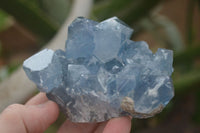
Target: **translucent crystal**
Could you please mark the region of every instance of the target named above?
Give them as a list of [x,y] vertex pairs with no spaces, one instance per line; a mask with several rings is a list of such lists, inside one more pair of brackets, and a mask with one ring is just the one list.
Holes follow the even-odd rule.
[[172,62],[173,64],[173,51],[159,48],[155,54],[150,50],[147,43],[143,41],[136,42],[130,40],[133,30],[116,17],[108,19],[100,23],[81,17],[79,17],[72,22],[68,29],[68,39],[66,42],[66,51],[58,50],[54,51],[46,49],[36,54],[24,61],[23,67],[27,75],[32,81],[36,83],[40,91],[46,92],[49,99],[54,101],[59,105],[61,110],[65,112],[68,117],[67,118],[74,122],[101,122],[116,117],[127,115],[131,115],[136,118],[148,118],[160,112],[168,103],[174,95],[173,84],[172,85],[171,75],[173,71]]

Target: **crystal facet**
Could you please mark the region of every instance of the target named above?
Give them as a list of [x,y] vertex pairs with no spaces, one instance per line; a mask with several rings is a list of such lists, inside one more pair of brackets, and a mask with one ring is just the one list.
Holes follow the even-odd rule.
[[27,75],[32,81],[36,83],[40,91],[46,92],[49,99],[55,101],[66,114],[71,121],[76,122],[101,122],[116,117],[127,115],[131,115],[136,118],[148,118],[160,112],[168,103],[174,95],[173,84],[172,85],[171,75],[173,71],[172,63],[173,61],[173,53],[171,50],[159,49],[154,55],[149,48],[147,43],[143,41],[134,42],[130,40],[133,30],[116,17],[108,19],[100,23],[81,17],[79,17],[72,22],[68,29],[68,39],[66,42],[66,51],[58,50],[54,51],[47,49],[45,49],[24,61],[23,67]]

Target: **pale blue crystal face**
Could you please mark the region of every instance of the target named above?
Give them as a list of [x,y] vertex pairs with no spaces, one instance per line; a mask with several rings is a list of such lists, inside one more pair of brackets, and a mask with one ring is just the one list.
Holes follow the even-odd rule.
[[36,83],[40,91],[46,92],[48,98],[56,102],[68,117],[67,118],[74,122],[101,122],[116,117],[127,115],[131,115],[136,118],[148,118],[160,112],[168,103],[174,95],[173,84],[172,85],[171,75],[173,71],[172,62],[173,64],[173,53],[171,50],[159,49],[154,55],[149,48],[147,43],[143,41],[134,42],[130,40],[133,30],[116,17],[111,18],[99,23],[82,17],[79,17],[72,22],[68,29],[68,39],[66,42],[66,51],[58,50],[54,51],[46,49],[34,55],[25,61],[24,62],[23,67],[27,75],[32,81]]
[[65,75],[67,75],[67,72],[64,70],[67,70],[67,62],[65,56],[65,52],[58,50],[55,52],[51,50],[45,49],[40,52],[36,54],[31,57],[31,60],[28,60],[24,61],[23,67],[26,73],[29,78],[30,79],[36,83],[40,91],[47,92],[51,91],[53,88],[57,88],[61,86],[66,86],[66,82]]

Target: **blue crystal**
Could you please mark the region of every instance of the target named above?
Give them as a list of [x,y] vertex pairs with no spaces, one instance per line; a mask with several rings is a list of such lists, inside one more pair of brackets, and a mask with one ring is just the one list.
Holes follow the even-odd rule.
[[23,67],[28,77],[35,82],[40,90],[40,91],[47,92],[48,92],[54,88],[57,88],[61,86],[65,86],[66,85],[65,76],[67,68],[66,62],[67,63],[65,56],[65,52],[60,50],[54,51],[46,49],[45,49],[31,57],[33,59],[24,61]]
[[107,120],[111,118],[126,115],[131,115],[136,118],[148,118],[160,112],[168,103],[174,95],[173,86],[171,76],[173,69],[172,65],[173,61],[173,51],[159,48],[155,54],[150,50],[147,43],[143,41],[131,41],[130,38],[133,30],[116,17],[111,18],[99,23],[82,17],[79,17],[72,22],[68,29],[68,39],[66,42],[66,51],[58,50],[54,51],[45,49],[24,61],[23,67],[27,75],[32,81],[36,83],[40,91],[46,92],[49,99],[55,101],[66,114],[71,121],[76,122],[99,122]]
[[94,34],[95,30],[94,26],[98,23],[91,20],[81,17],[73,21],[73,23],[69,26],[68,31],[68,38],[69,38],[66,43],[66,51],[69,51],[67,52],[66,53],[66,57],[69,59],[75,60],[81,58],[81,59],[85,58],[89,58],[92,56],[94,48],[95,48],[94,39]]

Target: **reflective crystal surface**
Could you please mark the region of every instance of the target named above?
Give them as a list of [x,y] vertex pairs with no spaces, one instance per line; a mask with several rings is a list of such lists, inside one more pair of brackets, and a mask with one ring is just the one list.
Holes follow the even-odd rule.
[[79,17],[72,22],[68,29],[68,39],[66,42],[66,51],[58,50],[54,51],[47,49],[45,49],[24,61],[23,67],[27,75],[32,81],[36,83],[40,91],[46,92],[49,99],[55,101],[66,114],[68,119],[74,122],[101,122],[116,117],[127,115],[131,115],[136,118],[148,118],[160,112],[168,103],[174,95],[173,84],[172,85],[171,75],[173,71],[172,63],[173,61],[173,53],[171,50],[163,49],[158,49],[155,54],[150,50],[147,43],[143,41],[134,42],[130,40],[133,30],[116,17],[111,18],[99,23],[85,18]]

